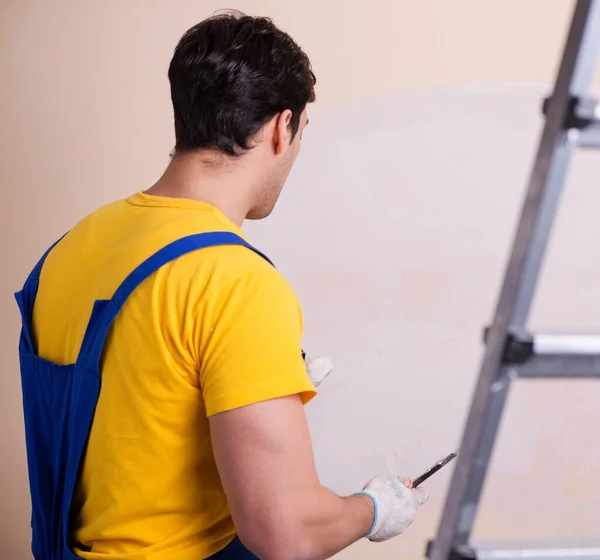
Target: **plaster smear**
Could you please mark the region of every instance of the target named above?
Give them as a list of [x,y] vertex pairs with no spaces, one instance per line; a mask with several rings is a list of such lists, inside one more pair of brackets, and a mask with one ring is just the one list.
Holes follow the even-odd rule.
[[[247,227],[253,242],[268,253],[295,286],[305,312],[306,351],[331,357],[336,368],[308,409],[319,473],[324,484],[341,493],[357,491],[372,476],[388,471],[413,477],[458,446],[481,356],[481,333],[492,312],[542,124],[540,107],[547,87],[522,84],[479,87],[449,87],[401,93],[314,112],[304,134],[303,149],[275,215],[265,224]],[[477,525],[477,535],[491,538],[590,537],[597,533],[600,473],[600,382],[537,382],[517,383],[511,395]],[[600,196],[596,188],[600,157],[592,151],[575,157],[533,315],[533,326],[553,330],[600,331],[600,259],[598,253]],[[447,467],[424,485],[431,494],[419,520],[405,536],[383,545],[360,543],[339,556],[345,558],[422,558],[425,543],[435,532],[452,468]]]

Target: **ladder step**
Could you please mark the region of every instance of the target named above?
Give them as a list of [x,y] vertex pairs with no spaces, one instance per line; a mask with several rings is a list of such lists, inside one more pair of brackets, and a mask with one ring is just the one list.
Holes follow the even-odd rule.
[[[513,369],[519,378],[577,378],[581,379],[600,378],[600,336],[583,334],[540,334],[536,335],[513,336],[509,337],[507,346],[508,364],[512,365],[510,358],[515,356],[519,358]],[[528,348],[529,354],[524,353]]]
[[600,335],[568,334],[539,334],[533,336],[533,351],[535,355],[569,355],[592,356],[596,355],[600,356]]
[[510,549],[506,548],[498,549],[476,549],[467,547],[453,551],[452,560],[600,560],[600,547],[574,547],[538,548],[518,548]]
[[581,355],[535,355],[526,362],[512,366],[511,367],[518,378],[535,378],[558,379],[562,378],[579,379],[591,379],[595,378],[600,379],[600,355],[593,355],[589,356]]
[[[600,377],[600,335],[580,334],[541,334],[533,335],[526,333],[522,334],[508,333],[505,341],[502,361],[504,366],[518,371],[520,376],[529,377],[544,377],[543,367],[548,367],[547,377]],[[488,326],[484,331],[484,343],[488,343],[491,330]]]

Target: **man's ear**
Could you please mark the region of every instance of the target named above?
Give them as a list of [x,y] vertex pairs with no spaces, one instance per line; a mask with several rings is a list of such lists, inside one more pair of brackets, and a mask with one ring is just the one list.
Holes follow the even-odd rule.
[[292,132],[291,127],[292,113],[288,108],[280,113],[275,118],[275,128],[273,138],[273,147],[276,155],[279,155],[289,148],[292,142]]

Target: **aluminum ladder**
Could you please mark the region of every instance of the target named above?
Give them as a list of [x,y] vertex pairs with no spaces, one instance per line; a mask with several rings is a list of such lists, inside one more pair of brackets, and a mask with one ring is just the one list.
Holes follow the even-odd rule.
[[430,560],[503,560],[515,559],[558,560],[600,560],[600,547],[564,546],[557,548],[524,548],[496,547],[489,549],[477,549],[469,543],[490,459],[511,382],[520,378],[600,378],[600,336],[582,335],[532,335],[527,332],[526,324],[569,163],[575,147],[600,148],[600,103],[585,96],[593,78],[600,45],[600,4],[598,0],[577,0],[553,91],[543,104],[545,121],[502,286],[491,327],[484,330],[486,347],[463,435],[459,454],[436,537],[428,546],[427,555]]

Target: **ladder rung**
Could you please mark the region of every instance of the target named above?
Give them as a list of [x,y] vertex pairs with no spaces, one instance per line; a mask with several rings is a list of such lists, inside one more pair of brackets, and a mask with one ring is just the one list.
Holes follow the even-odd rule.
[[519,378],[572,378],[587,379],[596,378],[600,379],[600,355],[579,355],[557,354],[535,355],[524,363],[511,365]]
[[591,356],[596,355],[600,357],[600,335],[570,334],[539,334],[533,336],[533,352],[537,355],[553,355],[557,354],[574,356],[579,355]]
[[462,550],[458,550],[454,552],[453,560],[600,560],[600,547],[564,547],[556,548],[529,548],[507,549],[478,549],[466,548]]
[[[579,371],[586,367],[593,370],[587,374],[580,373],[574,376],[594,377],[600,375],[597,362],[600,361],[600,335],[576,334],[539,334],[537,335],[508,333],[504,344],[503,365],[520,369],[530,368],[536,372],[541,365],[555,364],[559,369],[563,367],[574,367]],[[484,333],[484,342],[488,343],[490,328],[485,328]],[[558,375],[550,373],[550,377],[563,377],[562,373]],[[537,377],[542,376],[540,372],[533,375]],[[530,363],[536,360],[535,365]]]

